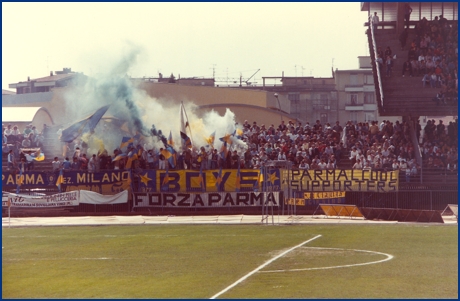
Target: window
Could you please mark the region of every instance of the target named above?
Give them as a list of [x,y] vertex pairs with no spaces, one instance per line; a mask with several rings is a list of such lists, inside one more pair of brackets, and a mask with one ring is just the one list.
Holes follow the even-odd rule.
[[365,84],[374,84],[374,80],[373,75],[366,75],[364,76]]
[[[320,99],[314,99],[312,102],[314,111],[315,110],[330,110],[330,101],[331,100],[327,99],[327,94],[321,94],[320,97]],[[325,96],[324,98],[323,100],[323,96]]]
[[349,104],[348,105],[354,106],[358,105],[358,95],[356,94],[350,94],[349,100]]
[[354,86],[358,85],[358,78],[357,74],[350,74],[350,85]]
[[364,96],[364,104],[374,104],[375,102],[374,93],[365,93]]

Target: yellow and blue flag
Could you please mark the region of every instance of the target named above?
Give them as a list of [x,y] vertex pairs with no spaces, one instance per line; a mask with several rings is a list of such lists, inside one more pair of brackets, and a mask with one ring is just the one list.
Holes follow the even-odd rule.
[[169,145],[165,147],[161,152],[165,158],[166,159],[167,159],[172,168],[175,168],[176,164],[176,153],[174,149],[170,146]]
[[17,185],[16,194],[19,194],[21,185],[24,184],[24,177],[22,167],[20,170],[19,178],[17,180]]
[[231,145],[233,142],[231,137],[233,136],[230,134],[225,134],[224,137],[219,138],[219,140],[228,144],[229,145]]
[[224,142],[221,147],[220,152],[220,154],[221,158],[225,161],[227,157],[228,151],[227,142]]
[[45,156],[43,152],[40,151],[39,150],[34,158],[35,161],[43,161],[45,160]]
[[123,154],[118,154],[116,157],[112,159],[112,162],[120,160],[126,158],[127,156],[126,154],[122,153]]
[[85,133],[94,131],[94,129],[102,117],[108,109],[110,105],[108,105],[98,109],[95,113],[88,117],[78,122],[73,124],[67,128],[63,130],[60,139],[60,141],[69,143],[76,139],[79,136]]
[[236,128],[233,134],[231,135],[237,138],[238,139],[242,139],[243,135],[243,131],[241,129],[237,128]]
[[170,178],[169,177],[169,168],[166,168],[166,173],[164,178],[161,184],[161,191],[168,191],[169,189],[169,184],[168,186]]
[[63,170],[61,169],[58,177],[56,182],[56,186],[58,187],[59,192],[61,192],[61,184],[63,184],[64,183]]
[[222,173],[222,166],[221,166],[217,177],[216,180],[216,189],[217,187],[218,191],[222,191],[223,189],[222,180],[223,182]]
[[120,149],[122,149],[129,146],[130,144],[134,142],[134,137],[122,137],[122,140],[120,145]]
[[212,147],[213,150],[214,148],[214,143],[216,131],[215,131],[207,138],[205,138],[206,141],[208,145]]
[[187,136],[186,133],[181,131],[180,133],[183,145],[184,146],[187,148],[191,149],[192,147],[192,145],[190,137]]
[[133,149],[127,154],[128,159],[126,163],[125,168],[130,169],[132,165],[133,162],[138,159],[137,151],[134,149]]
[[199,180],[201,191],[204,192],[206,191],[204,176],[202,166],[204,165],[202,164],[201,163],[200,168]]
[[174,147],[174,142],[172,137],[172,133],[170,130],[170,134],[168,139],[167,142],[170,146]]

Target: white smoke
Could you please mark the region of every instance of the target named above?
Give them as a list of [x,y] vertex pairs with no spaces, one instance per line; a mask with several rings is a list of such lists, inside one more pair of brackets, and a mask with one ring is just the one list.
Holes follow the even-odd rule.
[[[150,97],[144,90],[137,88],[135,83],[127,75],[129,71],[136,63],[142,53],[142,49],[131,44],[123,57],[107,72],[98,72],[96,77],[88,78],[84,84],[69,89],[65,96],[67,111],[66,120],[71,124],[93,113],[99,108],[107,104],[111,105],[99,124],[95,133],[89,137],[85,134],[82,138],[88,145],[89,149],[94,150],[104,148],[111,154],[115,148],[119,147],[123,136],[133,136],[137,133],[141,133],[145,138],[144,145],[149,149],[154,148],[158,149],[165,145],[156,137],[152,137],[150,131],[153,125],[168,139],[171,132],[176,151],[181,151],[180,124],[180,102],[183,102],[187,115],[191,133],[187,130],[187,134],[192,140],[194,147],[199,148],[207,145],[206,139],[215,131],[215,138],[214,147],[219,149],[222,144],[219,138],[235,132],[235,115],[228,108],[223,116],[212,110],[204,113],[199,111],[197,105],[185,99],[159,99]],[[130,133],[126,133],[120,128],[107,130],[104,125],[108,116],[112,116],[117,120],[125,120],[124,130],[129,129]],[[242,140],[233,139],[233,148],[240,153],[246,149],[246,145]]]

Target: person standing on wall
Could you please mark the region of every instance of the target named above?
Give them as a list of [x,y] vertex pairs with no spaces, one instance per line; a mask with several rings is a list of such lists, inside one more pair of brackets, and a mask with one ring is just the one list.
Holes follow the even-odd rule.
[[409,29],[410,13],[411,15],[412,9],[408,3],[406,3],[404,9],[404,18],[406,26],[406,29]]
[[374,15],[371,17],[371,21],[373,26],[374,32],[377,30],[377,27],[379,23],[379,17],[377,16],[377,12],[374,12]]

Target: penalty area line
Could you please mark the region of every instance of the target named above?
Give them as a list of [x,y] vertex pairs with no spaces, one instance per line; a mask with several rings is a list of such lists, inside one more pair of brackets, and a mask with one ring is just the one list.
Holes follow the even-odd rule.
[[231,289],[251,276],[274,261],[299,247],[303,246],[303,245],[312,241],[320,237],[322,235],[318,235],[314,237],[306,241],[305,241],[298,245],[293,247],[274,257],[244,276],[223,290],[211,297],[210,299],[214,299]]

